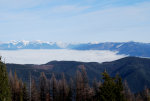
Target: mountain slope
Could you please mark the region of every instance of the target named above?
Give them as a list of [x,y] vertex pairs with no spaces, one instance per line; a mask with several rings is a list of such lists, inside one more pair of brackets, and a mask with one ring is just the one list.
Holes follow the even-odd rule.
[[90,44],[82,44],[74,46],[74,48],[72,45],[72,49],[83,50],[107,50],[114,51],[118,51],[118,54],[125,54],[131,56],[139,56],[146,57],[150,57],[150,44],[148,43],[131,42],[122,42],[118,43],[110,42],[105,42],[107,43],[102,43],[92,44],[88,43]]
[[127,58],[120,59],[116,61],[111,62],[107,62],[100,64],[101,63],[92,62],[86,63],[82,62],[68,61],[53,61],[46,64],[40,65],[25,65],[11,64],[7,64],[8,73],[11,69],[14,73],[15,69],[20,78],[24,79],[22,80],[28,82],[29,75],[30,71],[32,73],[32,77],[36,79],[37,81],[37,83],[41,72],[45,72],[45,73],[49,79],[54,71],[54,74],[55,72],[57,78],[59,79],[62,72],[64,73],[68,81],[71,76],[74,80],[75,79],[76,71],[79,70],[84,66],[86,69],[90,83],[92,83],[93,79],[96,78],[97,80],[101,80],[101,73],[106,69],[111,76],[116,76],[114,75],[118,74],[124,79],[122,80],[127,80],[129,86],[133,92],[135,92],[142,91],[144,88],[146,86],[150,88],[150,59],[134,57],[125,57]]

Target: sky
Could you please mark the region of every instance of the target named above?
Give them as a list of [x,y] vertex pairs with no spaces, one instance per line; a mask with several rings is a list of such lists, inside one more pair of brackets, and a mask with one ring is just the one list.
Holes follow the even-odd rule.
[[59,41],[64,42],[120,42],[131,41],[146,42],[150,43],[150,0],[0,0],[0,41],[3,42],[13,40],[26,40],[30,41],[37,40],[57,42]]

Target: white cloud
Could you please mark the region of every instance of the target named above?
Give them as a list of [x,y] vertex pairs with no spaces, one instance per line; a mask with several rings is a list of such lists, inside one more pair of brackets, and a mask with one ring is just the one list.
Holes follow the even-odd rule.
[[64,49],[60,50],[61,49],[57,50],[24,50],[10,51],[0,50],[0,54],[1,54],[6,63],[11,63],[28,64],[42,64],[46,63],[50,61],[57,60],[61,61],[62,60],[71,61],[75,61],[92,62],[103,62],[116,60],[122,58],[126,56],[124,55],[117,55],[116,52],[108,51],[99,51],[95,50],[85,51],[69,50]]
[[[92,41],[128,41],[132,39],[133,40],[138,41],[137,38],[137,33],[140,37],[141,32],[146,37],[142,39],[143,38],[139,37],[141,40],[145,41],[149,40],[147,36],[145,35],[149,34],[150,30],[150,12],[149,14],[150,8],[150,2],[143,2],[145,3],[140,3],[128,6],[127,5],[121,6],[112,6],[104,8],[99,7],[95,8],[90,5],[91,6],[84,5],[80,5],[76,4],[72,5],[68,3],[59,5],[47,6],[43,8],[40,6],[39,8],[35,9],[19,9],[19,11],[8,10],[4,11],[0,9],[0,15],[1,39],[4,40],[10,40],[14,39],[19,40],[23,38],[27,40],[35,40],[39,39],[41,40],[64,41],[71,41],[75,42],[79,41],[83,42]],[[40,5],[41,0],[37,0],[37,2],[34,1],[36,0],[26,0],[20,0],[15,0],[14,5],[22,5],[24,8],[28,4],[32,7],[34,7],[34,5]],[[5,8],[9,5],[12,6],[11,4],[14,1],[8,0],[3,0],[6,3],[4,3],[0,0],[0,8]],[[136,37],[132,37],[129,35],[136,35]],[[122,37],[123,33],[125,37]],[[33,1],[35,3],[30,3]],[[87,12],[82,12],[82,11],[86,11]],[[113,0],[111,0],[112,3]],[[18,1],[18,4],[16,2]]]

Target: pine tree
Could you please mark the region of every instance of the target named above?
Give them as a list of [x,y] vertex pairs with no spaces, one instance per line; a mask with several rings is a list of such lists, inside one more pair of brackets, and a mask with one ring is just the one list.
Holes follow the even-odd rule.
[[19,80],[19,88],[17,94],[19,98],[17,100],[19,101],[23,101],[23,96],[24,98],[23,91],[24,90],[23,87],[24,86],[22,80]]
[[27,84],[23,84],[22,92],[23,94],[23,101],[29,101],[29,97],[26,85]]
[[65,78],[64,73],[62,73],[62,77],[59,83],[59,101],[66,101],[68,94],[68,86]]
[[83,101],[83,94],[82,96],[83,88],[83,80],[82,75],[80,71],[77,71],[76,76],[76,101]]
[[51,90],[50,80],[47,80],[47,92],[46,97],[46,101],[51,101],[51,97],[50,92],[51,91],[50,88]]
[[67,101],[72,101],[74,98],[73,93],[74,95],[74,84],[72,78],[70,79],[69,88],[69,93],[68,91]]
[[40,78],[40,100],[42,101],[46,101],[47,87],[47,79],[44,73],[45,72],[42,72]]
[[14,79],[12,87],[13,89],[13,93],[14,91],[13,95],[13,99],[11,100],[16,101],[20,101],[20,86],[18,77],[16,71],[15,71],[14,75]]
[[11,69],[9,72],[9,82],[11,94],[11,98],[12,100],[13,101],[14,89],[13,88],[14,80]]
[[105,71],[106,72],[102,73],[104,82],[100,87],[100,101],[125,101],[124,94],[123,93],[123,89],[122,82],[121,78],[117,76],[114,78],[110,77],[108,73]]
[[8,75],[6,69],[6,67],[4,63],[2,63],[1,58],[0,56],[0,101],[11,101],[11,96],[9,83],[8,79]]
[[81,69],[82,73],[81,71],[82,75],[83,82],[83,86],[82,90],[83,88],[82,93],[83,99],[84,101],[88,101],[89,100],[91,95],[90,96],[89,90],[90,92],[90,88],[88,84],[88,79],[86,70],[84,66],[84,64]]
[[53,101],[57,101],[57,94],[58,96],[57,91],[57,81],[54,74],[53,72],[51,79],[50,83],[51,82],[52,95],[52,97]]
[[116,83],[116,88],[115,93],[117,97],[116,96],[116,101],[125,101],[125,96],[123,92],[123,90],[124,90],[122,81],[121,77],[118,76],[120,75],[116,75],[115,79]]
[[34,80],[32,80],[31,93],[31,101],[39,101],[39,96],[36,84]]

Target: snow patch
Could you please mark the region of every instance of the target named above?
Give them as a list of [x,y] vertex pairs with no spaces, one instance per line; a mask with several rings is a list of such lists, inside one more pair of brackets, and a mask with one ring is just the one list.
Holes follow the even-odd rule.
[[[18,41],[12,40],[10,43],[14,45],[18,44]],[[9,43],[9,42],[8,41],[8,43]]]
[[25,46],[29,44],[29,41],[22,40],[24,41],[20,41],[24,44],[22,45],[26,45]]
[[123,44],[119,44],[121,45],[117,45],[116,48],[120,48]]
[[57,46],[61,48],[65,48],[69,45],[66,43],[60,42],[56,42]]

